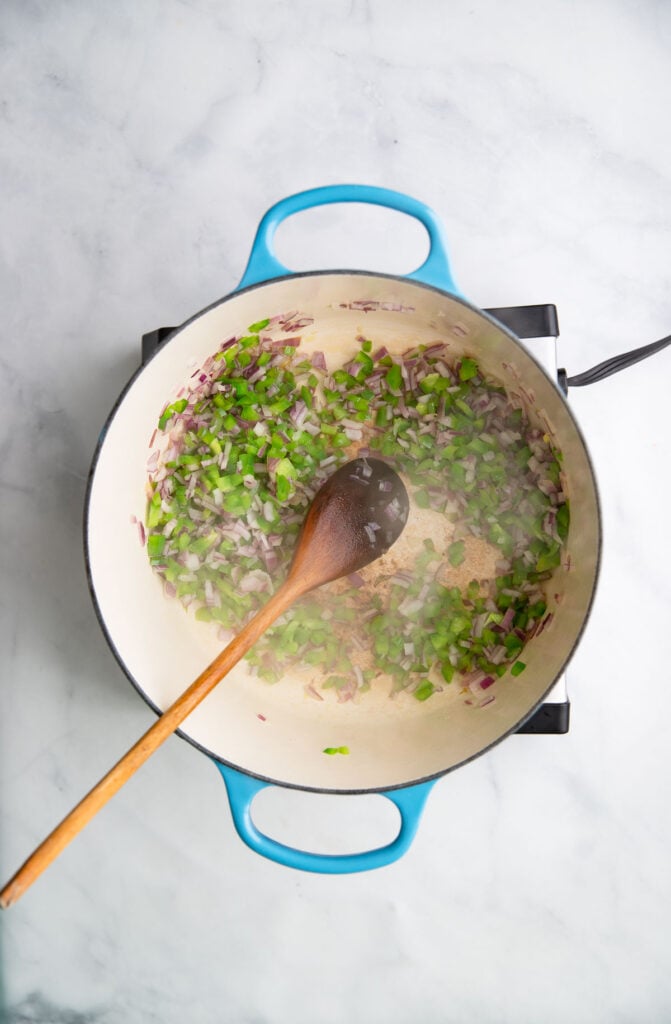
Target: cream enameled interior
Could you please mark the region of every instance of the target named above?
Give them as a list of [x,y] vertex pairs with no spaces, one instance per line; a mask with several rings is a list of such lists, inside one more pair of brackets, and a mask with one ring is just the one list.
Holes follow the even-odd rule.
[[[152,572],[130,516],[144,517],[148,447],[162,407],[224,339],[242,332],[255,321],[295,309],[315,320],[303,334],[305,348],[325,351],[330,367],[342,364],[354,350],[358,333],[399,352],[419,342],[446,341],[454,354],[474,354],[483,368],[515,391],[522,380],[536,414],[548,424],[564,454],[566,486],[571,501],[570,570],[560,569],[550,589],[562,597],[550,626],[525,649],[526,673],[496,682],[496,702],[483,709],[465,706],[455,686],[423,703],[403,695],[394,701],[373,693],[346,704],[309,699],[299,681],[289,678],[271,686],[249,675],[244,664],[237,667],[189,718],[180,731],[217,757],[250,772],[287,784],[335,790],[377,789],[404,784],[445,771],[474,756],[517,725],[539,703],[560,672],[578,639],[592,596],[598,563],[599,525],[595,485],[584,446],[563,398],[534,360],[507,333],[476,310],[440,292],[402,279],[343,273],[323,273],[268,283],[228,298],[184,327],[150,362],[132,383],[110,422],[96,464],[90,490],[87,543],[93,591],[109,640],[125,670],[154,705],[165,709],[213,658],[221,646],[211,625],[196,622],[177,601],[165,598],[160,581]],[[402,305],[414,311],[361,311],[343,307],[362,299]],[[348,745],[350,756],[324,756],[323,747]]]

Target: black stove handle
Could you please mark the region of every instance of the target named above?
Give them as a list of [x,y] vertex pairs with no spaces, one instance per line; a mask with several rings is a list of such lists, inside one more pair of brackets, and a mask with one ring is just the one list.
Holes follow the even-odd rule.
[[557,310],[556,305],[549,303],[522,306],[486,308],[483,311],[495,319],[513,333],[517,338],[530,340],[551,337],[557,338],[560,334]]
[[141,351],[142,365],[144,366],[149,360],[168,338],[177,328],[173,326],[171,327],[162,327],[146,333],[142,337],[142,346]]
[[671,335],[658,341],[611,358],[579,374],[569,377],[565,369],[558,369],[559,382],[562,389],[566,395],[569,387],[585,386],[597,382],[638,362],[661,351],[671,343]]

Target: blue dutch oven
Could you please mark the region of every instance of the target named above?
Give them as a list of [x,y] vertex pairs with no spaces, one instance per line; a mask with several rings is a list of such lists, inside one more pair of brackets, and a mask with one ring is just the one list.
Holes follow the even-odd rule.
[[[550,431],[564,456],[565,487],[571,503],[571,524],[565,557],[549,588],[552,618],[546,629],[527,646],[524,675],[497,683],[497,700],[483,710],[466,705],[456,685],[424,702],[370,693],[351,703],[310,699],[299,679],[289,676],[272,686],[257,679],[243,662],[189,717],[178,734],[211,757],[225,783],[235,826],[242,840],[257,853],[295,869],[331,873],[357,872],[390,864],[406,852],[416,832],[428,794],[437,779],[484,752],[516,730],[533,714],[562,672],[577,643],[588,614],[597,577],[600,537],[597,489],[585,445],[561,390],[512,333],[461,295],[452,278],[442,226],[431,209],[404,194],[367,186],[345,185],[320,188],[290,196],[271,208],[261,220],[240,286],[177,328],[124,389],[102,433],[91,471],[86,508],[85,543],[90,586],[100,623],[118,662],[140,694],[160,714],[217,655],[222,644],[211,624],[201,622],[165,595],[130,522],[144,519],[148,458],[159,412],[225,339],[245,332],[249,324],[293,310],[310,322],[301,339],[306,352],[323,351],[330,368],[343,364],[355,353],[360,332],[397,354],[419,343],[444,340],[454,357],[473,355],[485,372],[526,397],[529,414]],[[423,265],[405,277],[350,269],[293,273],[278,261],[272,245],[277,227],[286,217],[322,204],[371,203],[415,217],[429,233],[430,251]],[[340,794],[380,793],[395,804],[401,815],[400,831],[391,844],[352,855],[330,856],[294,849],[261,833],[250,813],[255,795],[269,785]],[[348,746],[349,756],[324,756],[325,747]]]

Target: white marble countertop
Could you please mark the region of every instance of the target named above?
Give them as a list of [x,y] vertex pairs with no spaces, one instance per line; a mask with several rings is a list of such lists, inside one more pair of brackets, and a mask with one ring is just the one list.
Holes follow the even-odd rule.
[[[355,180],[405,191],[434,207],[447,226],[456,279],[466,295],[482,307],[554,301],[561,317],[560,362],[573,372],[670,333],[671,145],[669,129],[671,6],[650,0],[498,4],[491,0],[360,0],[120,3],[4,3],[0,18],[3,141],[1,153],[1,381],[2,638],[0,872],[5,880],[43,836],[153,720],[107,649],[89,598],[80,539],[85,482],[99,428],[137,361],[142,332],[177,322],[236,287],[257,223],[266,208],[283,196],[316,185]],[[669,407],[670,351],[569,397],[593,453],[603,504],[605,544],[600,587],[589,626],[568,671],[573,720],[568,736],[517,736],[436,784],[414,845],[398,865],[344,879],[300,874],[261,860],[236,839],[219,776],[202,754],[172,738],[24,897],[0,917],[0,1003],[10,1024],[201,1024],[321,1024],[662,1022],[671,1019],[671,977],[668,942],[671,752],[662,723],[671,685]],[[351,265],[402,273],[419,263],[421,231],[380,210],[359,221],[351,209],[288,224],[277,243],[295,269]],[[387,823],[378,798],[327,798],[281,791],[265,811],[278,830],[308,844],[349,828],[368,841]]]

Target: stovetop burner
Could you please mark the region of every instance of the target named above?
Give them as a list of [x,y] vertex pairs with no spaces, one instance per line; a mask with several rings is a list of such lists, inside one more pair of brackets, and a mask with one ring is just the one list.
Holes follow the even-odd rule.
[[[510,330],[534,356],[553,379],[557,378],[556,343],[559,333],[557,311],[553,303],[536,305],[492,308],[483,310]],[[553,686],[545,701],[517,732],[523,734],[566,734],[569,728],[570,706],[567,694],[566,679],[563,673]],[[177,328],[173,327],[163,327],[142,335],[142,364],[146,362]]]

